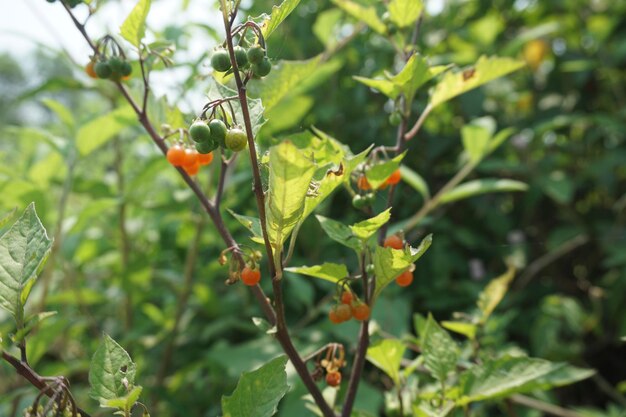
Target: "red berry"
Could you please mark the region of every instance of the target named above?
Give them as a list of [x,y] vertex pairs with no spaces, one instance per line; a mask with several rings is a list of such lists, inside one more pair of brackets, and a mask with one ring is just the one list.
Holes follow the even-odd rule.
[[368,305],[364,303],[359,303],[352,307],[352,314],[356,321],[363,321],[369,319],[370,313],[370,309]]
[[342,322],[342,321],[337,314],[337,307],[335,306],[330,310],[329,315],[329,317],[330,321],[334,324],[338,324]]
[[367,179],[365,175],[362,175],[358,178],[357,183],[357,187],[361,190],[362,190],[366,191],[371,189],[371,186]]
[[398,169],[392,173],[390,177],[386,180],[386,184],[393,185],[394,185],[400,182],[401,178],[401,174],[400,169]]
[[394,249],[403,249],[404,245],[403,241],[399,236],[395,235],[391,235],[386,238],[384,242],[383,246],[387,248],[390,247]]
[[188,166],[192,166],[198,163],[198,156],[199,154],[196,149],[186,148],[184,152],[183,166],[187,167]]
[[335,387],[341,384],[341,373],[337,371],[332,371],[327,373],[326,377],[326,381],[329,386]]
[[184,165],[183,168],[186,173],[191,176],[195,176],[199,172],[200,166],[201,165],[197,162],[192,165]]
[[408,286],[412,283],[413,279],[413,274],[409,269],[398,276],[395,280],[398,285],[402,287],[404,287]]
[[185,150],[179,145],[174,145],[168,149],[166,156],[168,162],[174,166],[178,167],[183,165],[184,160],[185,156]]
[[213,158],[213,154],[214,153],[210,152],[207,154],[203,154],[199,153],[198,156],[198,160],[201,166],[202,165],[208,165],[212,162]]
[[341,295],[341,303],[344,304],[350,305],[352,302],[354,298],[354,297],[351,291],[349,290],[344,290]]
[[338,317],[341,321],[342,322],[348,321],[352,316],[352,314],[350,306],[345,304],[341,304],[337,306],[336,307],[336,313]]
[[252,286],[256,285],[260,281],[261,275],[260,271],[257,269],[252,269],[247,266],[242,269],[241,275],[241,279],[245,285]]

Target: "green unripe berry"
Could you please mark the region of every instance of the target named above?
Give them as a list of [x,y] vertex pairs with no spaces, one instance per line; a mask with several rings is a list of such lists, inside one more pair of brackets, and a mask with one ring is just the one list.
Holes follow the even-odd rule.
[[373,274],[375,272],[375,268],[373,264],[368,264],[366,267],[366,272],[369,274]]
[[238,68],[244,68],[248,63],[248,59],[246,51],[243,47],[239,46],[235,46],[234,49],[234,53]]
[[106,61],[98,61],[94,66],[94,70],[97,76],[102,79],[108,79],[112,74],[112,70],[108,62]]
[[358,194],[354,196],[352,200],[352,204],[356,209],[360,209],[364,208],[367,204],[367,202],[364,197]]
[[120,73],[121,75],[125,77],[131,75],[132,71],[132,67],[130,63],[127,61],[123,61],[121,66]]
[[389,117],[389,123],[393,126],[399,126],[402,121],[402,115],[397,111],[395,111],[391,113]]
[[254,45],[248,49],[247,54],[248,61],[253,64],[259,63],[262,61],[265,56],[265,50],[259,45]]
[[241,129],[237,128],[232,129],[228,130],[225,139],[225,144],[227,148],[235,152],[238,152],[246,148],[247,144],[247,137],[245,133]]
[[121,58],[114,56],[110,58],[108,62],[111,69],[114,74],[118,74],[121,75],[121,70],[124,62]]
[[272,67],[271,63],[267,57],[264,57],[259,63],[255,64],[253,64],[252,68],[253,72],[256,76],[263,77],[269,74],[272,68]]
[[366,193],[363,198],[368,206],[373,204],[375,202],[376,196],[374,193]]
[[206,143],[212,141],[211,136],[211,131],[209,127],[205,122],[198,120],[191,125],[189,129],[189,134],[192,140],[197,143]]
[[216,71],[221,72],[226,72],[231,68],[231,64],[229,55],[227,51],[223,49],[217,49],[214,53],[211,59],[211,65]]
[[225,146],[225,140],[227,132],[227,128],[225,123],[221,120],[217,119],[212,119],[208,125],[211,131],[211,137],[213,141],[221,145],[221,146]]
[[207,142],[200,142],[195,144],[195,147],[199,154],[207,154],[211,152],[216,149],[219,145],[215,141],[211,140]]

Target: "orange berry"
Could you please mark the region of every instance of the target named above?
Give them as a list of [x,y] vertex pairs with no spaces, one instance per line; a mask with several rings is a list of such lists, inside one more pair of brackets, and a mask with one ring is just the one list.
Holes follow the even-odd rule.
[[87,73],[89,77],[96,79],[98,78],[94,68],[95,63],[94,61],[90,61],[86,66],[85,68],[85,72]]
[[395,280],[398,285],[402,287],[404,287],[408,286],[412,283],[413,279],[413,274],[409,269],[398,276]]
[[184,155],[183,166],[193,166],[198,163],[198,153],[195,149],[187,148],[186,148],[184,152]]
[[352,312],[350,306],[345,304],[341,304],[337,306],[336,307],[336,313],[338,317],[341,321],[342,322],[348,321],[352,316]]
[[365,175],[362,175],[358,178],[357,183],[357,187],[361,190],[368,191],[366,190],[371,190],[371,188],[372,188]]
[[402,239],[397,235],[392,235],[387,237],[384,241],[384,242],[383,246],[387,248],[390,247],[394,249],[403,249],[404,245],[404,243]]
[[201,166],[202,165],[208,165],[212,162],[213,158],[213,153],[211,152],[207,154],[203,154],[199,153],[198,156],[198,160]]
[[330,311],[329,313],[329,317],[330,321],[334,324],[338,324],[342,322],[337,313],[337,309],[335,305]]
[[370,315],[370,309],[368,305],[364,303],[359,303],[352,307],[352,316],[358,321],[363,321],[368,319]]
[[335,387],[339,385],[340,385],[342,377],[341,378],[341,373],[337,371],[332,371],[327,373],[326,377],[326,381],[329,386]]
[[353,296],[352,292],[349,290],[344,290],[341,295],[341,303],[344,304],[350,305],[352,302],[354,297]]
[[169,163],[176,167],[182,166],[184,161],[185,154],[185,150],[179,145],[175,145],[171,147],[167,150],[166,158]]
[[260,281],[261,275],[260,271],[257,269],[252,269],[247,266],[242,269],[241,275],[241,279],[245,285],[252,286],[256,285]]
[[390,185],[394,185],[400,182],[401,178],[401,174],[400,169],[395,170],[386,181],[386,184]]
[[200,165],[197,161],[195,164],[191,165],[184,165],[183,168],[188,175],[192,176],[196,175],[199,171],[200,167]]

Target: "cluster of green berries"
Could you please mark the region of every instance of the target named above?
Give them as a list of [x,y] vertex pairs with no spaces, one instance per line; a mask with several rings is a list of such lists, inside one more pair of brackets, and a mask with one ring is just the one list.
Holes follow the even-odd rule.
[[[70,406],[67,406],[60,410],[56,402],[51,406],[46,415],[51,416],[68,417],[72,417],[73,415],[72,411]],[[30,406],[24,409],[23,416],[26,417],[45,417],[44,415],[45,407],[42,405],[38,405],[37,410],[34,410],[32,406]]]
[[132,66],[127,60],[120,56],[113,56],[109,58],[101,58],[97,60],[92,59],[87,65],[85,69],[86,73],[92,78],[109,79],[116,81],[124,80],[129,78],[132,72]]
[[189,134],[191,138],[195,143],[196,149],[199,153],[206,154],[216,149],[220,146],[234,152],[238,152],[246,148],[247,144],[247,136],[245,132],[238,127],[227,128],[226,124],[221,119],[213,119],[209,121],[203,120],[196,120],[189,128]]
[[[259,77],[263,77],[269,74],[272,67],[271,63],[266,55],[266,51],[259,45],[254,45],[247,49],[241,46],[235,46],[233,50],[238,69],[243,70],[250,68],[255,76]],[[221,47],[215,50],[211,59],[211,64],[214,69],[219,72],[225,72],[231,70],[232,65],[228,51]]]
[[[62,2],[66,4],[71,8],[73,8],[79,4],[83,3],[83,0],[61,0]],[[52,3],[56,2],[56,0],[47,0],[47,2]]]

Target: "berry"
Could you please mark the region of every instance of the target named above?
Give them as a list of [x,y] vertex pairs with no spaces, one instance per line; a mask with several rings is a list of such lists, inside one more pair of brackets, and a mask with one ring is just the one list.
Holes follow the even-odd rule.
[[357,181],[357,187],[361,190],[368,191],[366,190],[371,190],[371,188],[372,188],[367,179],[365,175],[360,175]]
[[402,287],[404,287],[408,286],[412,283],[413,279],[413,274],[409,269],[398,276],[395,280],[398,285]]
[[352,302],[354,298],[354,297],[351,291],[349,290],[344,290],[341,295],[341,303],[343,304],[350,305]]
[[392,235],[387,237],[384,241],[383,246],[387,248],[399,249],[403,249],[404,245],[404,243],[402,239],[397,235]]
[[211,138],[217,143],[225,147],[225,139],[227,131],[227,127],[223,121],[218,119],[212,119],[208,125],[210,129],[211,133]]
[[191,165],[187,165],[183,166],[184,171],[189,175],[192,176],[196,175],[199,172],[200,164],[197,160],[195,163]]
[[241,129],[237,128],[232,129],[228,130],[225,139],[225,144],[227,148],[235,152],[238,152],[246,148],[247,144],[247,137],[245,133]]
[[248,49],[247,54],[248,61],[253,64],[256,64],[261,62],[265,56],[265,50],[259,45],[254,45]]
[[342,377],[341,378],[341,373],[337,371],[332,371],[327,373],[326,378],[326,382],[329,386],[336,387],[340,385]]
[[132,71],[132,67],[130,63],[126,61],[123,61],[121,66],[121,70],[120,72],[123,77],[128,77],[131,75]]
[[211,152],[207,153],[199,153],[198,158],[199,163],[201,166],[208,165],[212,162],[213,158],[213,153]]
[[207,142],[200,142],[195,144],[195,148],[199,154],[199,158],[201,155],[205,155],[210,153],[218,147],[217,143],[212,140],[211,140]]
[[348,321],[352,316],[352,314],[350,306],[345,304],[341,304],[337,306],[336,307],[336,312],[337,316],[341,321],[342,322]]
[[237,64],[238,68],[244,68],[248,63],[248,59],[246,51],[243,47],[239,46],[235,46],[233,50]]
[[368,305],[364,303],[359,302],[359,303],[353,306],[352,309],[352,314],[355,320],[360,321],[364,321],[368,319],[369,319],[370,313],[370,309]]
[[117,75],[121,75],[122,66],[124,61],[121,58],[114,56],[110,58],[108,62],[110,66],[113,73]]
[[254,270],[247,266],[242,269],[241,275],[241,279],[245,285],[249,286],[253,286],[257,284],[260,280],[261,274],[259,270],[255,268]]
[[98,78],[98,76],[94,69],[95,63],[93,60],[86,65],[85,70],[89,77],[94,78]]
[[198,153],[195,149],[187,148],[186,148],[184,152],[183,167],[191,167],[197,164],[198,162]]
[[98,61],[94,66],[94,70],[97,76],[102,79],[106,79],[112,76],[112,69],[107,61]]
[[167,150],[166,158],[173,166],[178,167],[182,166],[184,162],[185,154],[185,150],[179,145],[174,145]]
[[375,268],[373,264],[369,264],[366,266],[366,270],[367,274],[374,274],[375,270]]
[[329,313],[329,320],[334,324],[338,324],[342,322],[337,313],[337,306],[333,306],[335,307],[332,307]]
[[252,69],[254,74],[259,77],[263,77],[267,75],[271,72],[272,67],[271,63],[267,57],[265,57],[258,63],[256,63],[252,65]]
[[400,169],[397,169],[390,175],[386,181],[386,184],[393,185],[397,184],[400,182],[401,178],[401,174]]
[[208,125],[203,121],[198,120],[191,125],[189,129],[189,134],[191,138],[194,142],[200,143],[204,143],[211,142],[211,131]]
[[231,64],[229,55],[227,51],[221,48],[215,51],[211,59],[211,65],[215,70],[219,72],[223,72],[227,71],[231,68]]
[[399,126],[402,121],[402,115],[397,111],[395,111],[391,113],[389,117],[389,123],[393,126]]
[[353,197],[352,202],[353,206],[357,209],[361,209],[365,207],[367,204],[367,203],[366,199],[362,196],[358,194]]
[[371,205],[375,202],[376,198],[376,195],[373,193],[368,193],[363,196],[363,197],[366,203],[366,205]]

